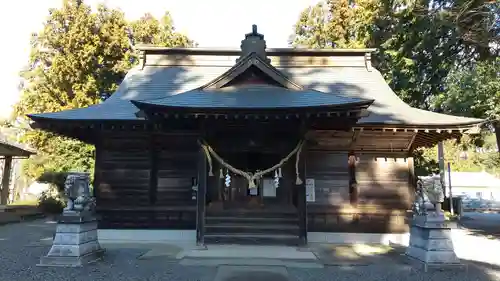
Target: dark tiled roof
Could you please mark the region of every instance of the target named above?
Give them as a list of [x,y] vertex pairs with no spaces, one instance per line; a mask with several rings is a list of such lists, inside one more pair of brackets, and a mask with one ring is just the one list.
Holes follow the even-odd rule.
[[325,106],[339,106],[349,104],[363,104],[368,105],[373,101],[332,94],[324,93],[314,90],[292,90],[281,87],[268,85],[248,84],[249,85],[225,87],[220,89],[197,89],[180,94],[157,99],[134,101],[140,104],[146,104],[170,107],[208,108],[219,109],[229,108],[242,109],[263,109],[286,108],[303,108]]
[[[453,126],[473,124],[483,121],[478,119],[453,116],[425,111],[411,107],[398,98],[385,81],[380,73],[376,69],[369,70],[364,67],[343,67],[326,66],[322,67],[276,67],[294,81],[306,88],[356,99],[374,99],[375,101],[369,108],[369,116],[360,119],[358,124],[390,124],[404,126]],[[54,113],[48,113],[31,115],[34,119],[39,118],[74,120],[138,120],[135,114],[138,110],[131,102],[131,100],[147,100],[164,98],[195,89],[211,81],[228,70],[230,66],[147,66],[143,69],[134,68],[127,75],[117,91],[107,100],[101,104],[87,108],[77,109]]]

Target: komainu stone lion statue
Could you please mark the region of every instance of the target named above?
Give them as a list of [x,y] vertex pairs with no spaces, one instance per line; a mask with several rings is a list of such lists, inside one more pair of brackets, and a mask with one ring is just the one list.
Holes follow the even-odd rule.
[[89,187],[90,183],[90,175],[87,173],[78,173],[69,173],[66,179],[65,184],[65,194],[67,198],[67,205],[63,212],[70,212],[93,211],[95,206],[95,202],[94,198],[90,195],[90,191]]
[[440,204],[444,201],[444,192],[443,194],[444,187],[440,179],[440,175],[430,175],[432,176],[418,177],[415,201],[413,205],[413,211],[414,215],[426,215],[428,209],[426,205],[429,204],[432,209],[432,205],[434,205],[436,211],[441,212]]

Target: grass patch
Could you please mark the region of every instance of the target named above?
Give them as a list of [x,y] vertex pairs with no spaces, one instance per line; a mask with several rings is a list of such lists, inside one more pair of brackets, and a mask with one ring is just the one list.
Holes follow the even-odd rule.
[[380,255],[386,254],[394,250],[391,246],[387,245],[377,244],[376,245],[370,244],[354,244],[353,247],[354,252],[355,252],[359,255],[365,256]]
[[39,202],[38,201],[37,199],[30,199],[26,200],[20,200],[10,203],[9,206],[37,206]]
[[370,256],[383,255],[388,253],[394,250],[394,248],[388,245],[376,244],[353,244],[351,245],[330,245],[327,247],[331,253],[335,256],[339,258],[358,259],[364,256]]
[[447,212],[444,212],[446,222],[447,221],[454,221],[458,220],[458,216],[457,214],[453,214],[453,216],[449,211],[445,211]]

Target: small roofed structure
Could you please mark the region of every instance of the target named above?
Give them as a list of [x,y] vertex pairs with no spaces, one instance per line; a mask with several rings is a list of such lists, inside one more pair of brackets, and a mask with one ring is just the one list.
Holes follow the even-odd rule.
[[339,50],[267,49],[263,35],[254,28],[242,42],[241,49],[216,49],[141,47],[142,57],[140,65],[129,71],[116,92],[104,102],[90,107],[56,112],[29,115],[36,127],[85,141],[96,146],[95,187],[101,228],[114,229],[132,228],[194,231],[198,243],[231,243],[235,242],[304,243],[318,238],[320,232],[359,232],[382,233],[407,231],[406,212],[412,200],[414,183],[412,150],[421,146],[431,146],[442,140],[455,137],[483,120],[452,116],[417,109],[409,106],[396,96],[378,71],[371,66],[370,55],[373,49]]
[[5,137],[0,137],[0,156],[3,161],[3,167],[1,175],[2,180],[1,182],[0,205],[7,205],[8,203],[10,185],[12,166],[13,159],[18,158],[27,158],[36,153],[33,149],[26,147],[23,145],[11,142],[5,139]]

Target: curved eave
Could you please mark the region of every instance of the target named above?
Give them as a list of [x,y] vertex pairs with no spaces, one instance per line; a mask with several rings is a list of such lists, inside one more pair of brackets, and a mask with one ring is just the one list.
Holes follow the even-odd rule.
[[375,100],[366,100],[350,103],[317,105],[311,106],[289,106],[275,107],[237,106],[183,106],[159,104],[153,102],[147,101],[132,100],[131,102],[138,108],[146,112],[167,112],[171,111],[191,113],[217,113],[221,114],[226,113],[239,113],[243,112],[254,113],[279,113],[294,112],[298,111],[303,113],[312,112],[349,111],[350,110],[359,111],[368,108]]
[[468,121],[453,123],[431,124],[412,124],[390,123],[378,123],[360,122],[355,126],[361,128],[385,129],[392,130],[392,129],[401,130],[410,130],[423,131],[427,130],[438,131],[455,130],[464,131],[475,127],[485,122],[485,120],[480,119],[478,120]]
[[67,124],[92,124],[105,123],[128,122],[141,121],[143,120],[137,112],[134,119],[114,118],[109,118],[105,119],[99,118],[84,118],[86,119],[81,118],[77,119],[73,118],[61,118],[48,116],[38,115],[27,115],[33,122],[34,124],[39,123]]

